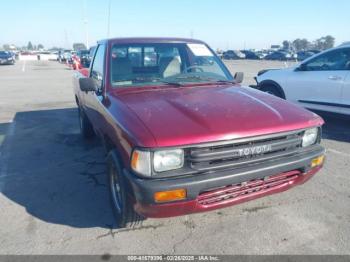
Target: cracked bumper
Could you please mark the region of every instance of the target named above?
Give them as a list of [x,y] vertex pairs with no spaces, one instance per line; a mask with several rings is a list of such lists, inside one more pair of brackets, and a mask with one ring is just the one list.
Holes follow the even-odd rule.
[[[156,218],[171,217],[213,210],[238,204],[265,196],[285,191],[293,187],[304,183],[322,168],[322,165],[311,168],[311,161],[315,158],[324,155],[324,148],[318,145],[315,149],[302,155],[293,156],[286,160],[276,161],[272,164],[267,162],[254,168],[248,166],[236,171],[229,170],[221,171],[189,177],[184,177],[168,179],[142,179],[124,169],[124,175],[128,179],[134,194],[134,208],[137,213],[146,217]],[[187,193],[187,199],[183,201],[172,202],[161,204],[154,202],[154,193],[162,191],[174,190],[177,189],[186,189]]]
[[294,179],[284,183],[272,188],[248,194],[238,196],[234,198],[225,200],[215,204],[201,204],[199,197],[193,200],[178,202],[163,204],[145,204],[138,202],[134,205],[135,211],[145,217],[154,218],[161,218],[179,216],[194,213],[204,212],[226,207],[231,206],[242,203],[265,196],[285,191],[295,186],[300,185],[304,183],[310,179],[316,173],[321,169],[321,165],[305,173],[301,173]]

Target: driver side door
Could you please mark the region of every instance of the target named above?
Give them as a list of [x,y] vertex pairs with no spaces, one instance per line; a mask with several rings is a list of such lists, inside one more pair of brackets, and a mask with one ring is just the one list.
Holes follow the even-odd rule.
[[328,51],[312,59],[307,61],[293,71],[287,80],[288,99],[305,107],[312,109],[332,112],[341,113],[343,109],[341,105],[342,101],[342,89],[348,72],[349,50],[344,48]]
[[100,112],[103,111],[102,106],[102,94],[105,85],[104,81],[105,75],[105,53],[106,47],[102,43],[97,47],[94,58],[92,63],[90,76],[93,80],[97,89],[97,92],[92,91],[84,93],[84,97],[85,111],[92,124],[93,122],[94,130],[100,135],[101,125],[101,117]]

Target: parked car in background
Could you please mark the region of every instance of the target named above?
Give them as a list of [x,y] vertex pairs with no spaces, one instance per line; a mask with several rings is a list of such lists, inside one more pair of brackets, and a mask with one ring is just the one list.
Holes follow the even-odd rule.
[[69,62],[72,58],[72,51],[67,49],[65,50],[60,50],[58,56],[59,63],[60,62],[67,62],[67,61]]
[[265,56],[264,59],[268,60],[272,60],[285,61],[292,59],[292,55],[289,53],[281,51],[275,51]]
[[15,56],[11,53],[7,51],[0,51],[0,65],[14,65],[15,63]]
[[15,61],[16,59],[16,52],[12,51],[8,51],[13,58]]
[[[111,202],[118,227],[134,227],[146,217],[170,217],[212,210],[237,204],[282,191],[305,182],[322,168],[324,157],[324,150],[320,143],[323,120],[315,114],[280,99],[249,88],[241,88],[242,73],[233,77],[223,63],[204,42],[192,39],[162,38],[119,38],[99,41],[88,75],[74,74],[74,93],[78,108],[81,134],[88,139],[96,135],[100,138],[107,152],[107,178]],[[146,64],[145,57],[150,58]]]
[[315,55],[315,53],[311,51],[300,51],[298,52],[297,53],[297,60],[299,61],[303,61],[314,55]]
[[[47,51],[38,51],[40,52],[36,52],[36,55],[41,58],[40,59],[44,60],[48,60],[55,61],[58,59],[58,55],[53,52]],[[46,59],[43,59],[44,58]]]
[[216,55],[221,59],[223,59],[223,52],[221,51],[217,52],[216,51]]
[[90,66],[90,51],[88,50],[78,50],[76,54],[72,56],[73,62],[73,68],[74,70],[78,69],[87,68]]
[[245,59],[245,54],[244,54],[241,52],[237,50],[228,50],[223,53],[223,59],[229,60],[236,59]]
[[312,109],[350,115],[350,45],[345,45],[336,48],[330,49],[309,58],[302,62],[298,65],[290,68],[274,70],[264,70],[258,73],[257,79],[258,88],[273,95],[286,99],[300,105]]
[[307,51],[314,53],[315,54],[317,54],[321,52],[321,50],[319,50],[315,49],[311,49]]
[[241,50],[239,51],[245,55],[245,59],[260,60],[264,57],[264,56],[260,54],[253,51],[247,50]]
[[259,50],[261,51],[257,51],[255,52],[257,56],[261,59],[264,59],[268,54],[268,52],[264,50]]

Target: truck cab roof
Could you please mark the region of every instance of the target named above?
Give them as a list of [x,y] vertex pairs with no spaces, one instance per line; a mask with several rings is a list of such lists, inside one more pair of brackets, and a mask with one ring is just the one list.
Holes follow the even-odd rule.
[[170,37],[172,38],[156,37],[128,37],[126,38],[114,38],[106,39],[99,41],[98,40],[98,44],[108,43],[119,44],[143,43],[186,43],[201,44],[205,44],[203,41],[194,39],[182,38],[178,38]]

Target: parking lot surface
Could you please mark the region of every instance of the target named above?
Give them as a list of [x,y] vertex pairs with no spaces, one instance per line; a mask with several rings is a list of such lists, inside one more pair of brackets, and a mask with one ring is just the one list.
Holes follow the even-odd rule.
[[[267,197],[240,205],[211,212],[168,219],[148,219],[142,228],[135,230],[120,230],[115,228],[112,214],[109,206],[105,174],[104,153],[98,141],[85,143],[79,134],[78,117],[72,90],[72,71],[57,62],[34,61],[30,62],[19,62],[13,66],[0,66],[0,75],[0,254],[225,254],[350,254],[350,123],[348,119],[324,116],[326,121],[323,144],[327,149],[327,161],[324,169],[306,184],[283,193]],[[253,77],[260,69],[286,66],[281,62],[253,61],[228,61],[231,72],[242,71],[246,74],[245,84],[254,84]]]

